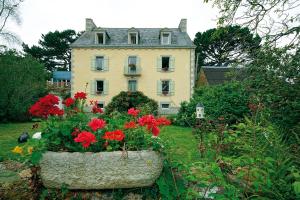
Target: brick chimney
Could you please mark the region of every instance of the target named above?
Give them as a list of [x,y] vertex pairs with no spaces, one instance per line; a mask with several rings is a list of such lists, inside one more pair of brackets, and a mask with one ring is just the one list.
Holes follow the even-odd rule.
[[95,27],[96,29],[96,26],[93,21],[92,19],[88,18],[86,18],[86,22],[85,29],[87,31],[92,31]]
[[187,19],[181,19],[180,23],[178,27],[179,28],[181,32],[187,32]]

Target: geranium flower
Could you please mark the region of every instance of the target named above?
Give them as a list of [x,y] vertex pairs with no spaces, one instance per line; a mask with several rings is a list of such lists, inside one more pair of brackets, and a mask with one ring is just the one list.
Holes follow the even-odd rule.
[[125,137],[124,133],[120,130],[116,130],[111,132],[106,132],[103,137],[103,139],[110,140],[122,141]]
[[23,152],[23,151],[22,147],[16,146],[12,151],[13,153],[22,154]]
[[92,108],[92,112],[95,114],[99,113],[103,113],[103,110],[99,107],[96,105],[95,104]]
[[71,134],[71,135],[76,137],[80,132],[81,131],[77,128],[74,128],[74,130]]
[[125,123],[124,128],[127,129],[136,128],[137,126],[137,125],[134,121],[130,121],[130,122]]
[[91,143],[93,143],[97,142],[96,139],[95,135],[89,132],[85,131],[84,131],[80,133],[79,133],[77,137],[75,138],[74,139],[75,142],[80,143],[81,143],[84,148],[88,148],[89,147]]
[[158,136],[160,132],[160,130],[157,126],[153,126],[151,131],[154,136]]
[[129,110],[128,108],[128,114],[134,116],[135,117],[139,114],[140,110],[134,108],[130,108]]
[[105,127],[106,123],[103,119],[99,119],[95,118],[90,122],[89,122],[88,126],[94,131],[98,131],[96,130],[101,129]]
[[59,98],[56,96],[52,94],[49,94],[39,99],[35,104],[30,107],[29,112],[32,116],[40,117],[44,118],[48,118],[49,115],[57,115],[59,116],[64,114],[63,110],[59,109],[59,107],[57,106],[59,103]]
[[82,92],[77,92],[74,96],[75,99],[86,99],[86,95],[87,97],[86,93]]
[[170,125],[171,123],[172,122],[164,117],[161,117],[156,119],[157,123],[157,125]]
[[154,136],[158,136],[159,132],[160,134],[160,129],[158,127],[159,124],[153,115],[146,115],[139,118],[138,122],[140,126],[146,126],[149,131],[151,131]]
[[75,102],[73,98],[68,98],[64,100],[63,105],[64,103],[66,107],[69,107],[75,103],[73,102]]

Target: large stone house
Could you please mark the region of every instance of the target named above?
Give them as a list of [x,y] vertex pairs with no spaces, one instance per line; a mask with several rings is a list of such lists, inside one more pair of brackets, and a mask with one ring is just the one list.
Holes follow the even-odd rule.
[[86,19],[86,28],[84,33],[71,45],[72,51],[72,65],[71,94],[73,95],[78,91],[86,91],[88,94],[88,100],[97,100],[102,108],[109,103],[113,97],[121,91],[140,91],[149,97],[157,101],[160,107],[160,111],[167,113],[176,112],[182,101],[188,101],[192,95],[195,79],[195,47],[187,33],[187,20],[183,18],[177,28],[109,28],[97,27],[94,23],[92,19]]

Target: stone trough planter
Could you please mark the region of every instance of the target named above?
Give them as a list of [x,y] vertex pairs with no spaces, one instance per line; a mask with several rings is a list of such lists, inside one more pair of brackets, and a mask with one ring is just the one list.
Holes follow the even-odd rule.
[[119,151],[114,152],[84,153],[75,152],[71,153],[67,152],[47,152],[43,154],[43,157],[40,163],[41,171],[41,178],[45,187],[50,188],[60,188],[64,183],[68,189],[104,189],[127,188],[151,186],[160,175],[163,167],[163,159],[159,153],[152,151],[127,151],[128,156],[125,156],[123,152]]

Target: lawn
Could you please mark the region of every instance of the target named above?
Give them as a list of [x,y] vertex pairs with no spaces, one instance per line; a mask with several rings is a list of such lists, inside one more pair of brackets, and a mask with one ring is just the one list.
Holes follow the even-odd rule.
[[17,140],[20,135],[24,132],[28,132],[31,135],[36,132],[37,132],[37,129],[33,130],[32,127],[34,123],[33,122],[29,122],[27,123],[14,123],[0,124],[0,156],[4,157],[8,157],[7,156],[12,149],[18,144]]
[[[177,161],[181,161],[185,163],[190,163],[199,159],[199,154],[197,148],[197,141],[192,134],[192,129],[188,128],[173,126],[163,128],[160,137],[165,140],[170,144],[171,158]],[[17,140],[21,133],[25,131],[31,135],[38,130],[32,130],[33,121],[26,123],[16,123],[0,124],[0,156],[6,157],[13,148],[18,144]]]

